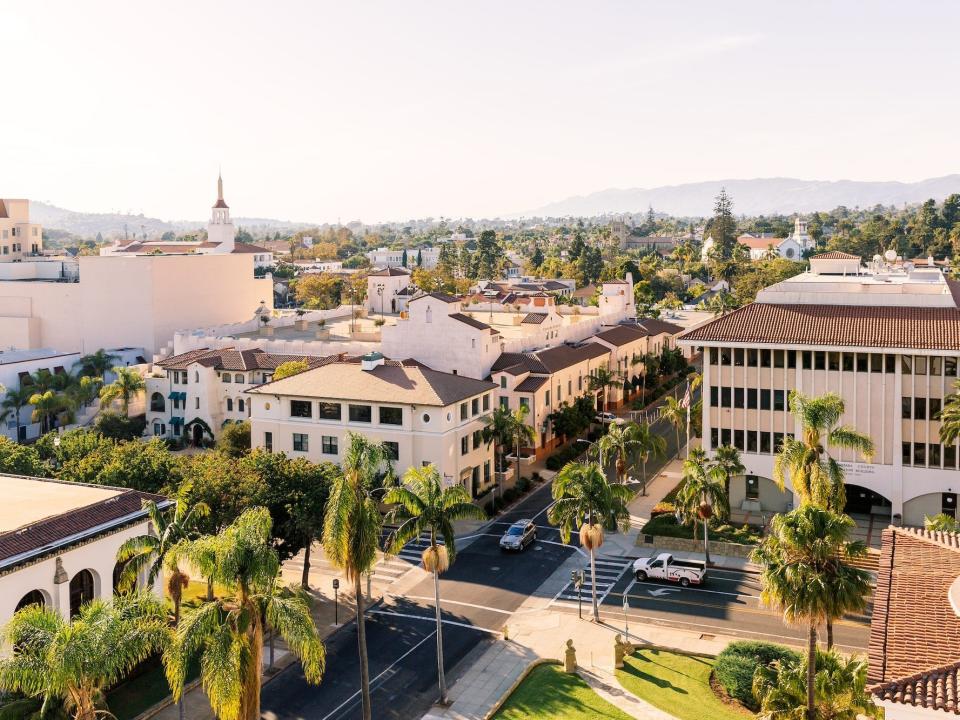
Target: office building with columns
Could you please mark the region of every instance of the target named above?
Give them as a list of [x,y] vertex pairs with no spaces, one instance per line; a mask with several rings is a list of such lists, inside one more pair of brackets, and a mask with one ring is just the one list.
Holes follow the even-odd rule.
[[731,483],[731,506],[748,512],[761,513],[786,510],[798,503],[789,486],[782,493],[771,480],[775,455],[784,437],[800,435],[799,422],[789,413],[789,396],[794,389],[812,397],[833,391],[845,401],[842,423],[870,436],[876,448],[872,458],[860,458],[853,451],[826,447],[846,472],[848,511],[908,525],[922,525],[924,516],[944,512],[955,516],[960,482],[957,445],[941,443],[939,415],[946,397],[954,391],[960,357],[960,283],[947,279],[933,263],[903,263],[891,253],[863,265],[859,257],[833,252],[811,257],[809,271],[762,290],[753,303],[679,335],[678,344],[703,350],[703,434],[705,450],[712,451],[724,444],[739,448],[747,473]]

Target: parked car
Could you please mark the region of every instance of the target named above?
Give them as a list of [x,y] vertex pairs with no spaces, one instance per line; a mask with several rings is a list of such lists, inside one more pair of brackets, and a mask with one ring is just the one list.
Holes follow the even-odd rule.
[[623,424],[625,421],[621,418],[617,417],[614,413],[606,412],[601,412],[596,415],[595,422],[602,424]]
[[702,561],[675,559],[670,553],[661,553],[654,558],[641,558],[635,561],[633,568],[636,579],[641,582],[650,579],[655,579],[678,583],[682,586],[687,587],[692,584],[697,585],[703,584],[707,579],[706,563]]
[[536,526],[532,520],[527,519],[523,519],[515,522],[510,526],[501,538],[499,543],[501,550],[521,551],[536,540],[537,535]]

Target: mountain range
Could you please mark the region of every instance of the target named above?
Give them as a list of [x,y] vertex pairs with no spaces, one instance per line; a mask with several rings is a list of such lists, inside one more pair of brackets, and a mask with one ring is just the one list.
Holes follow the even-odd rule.
[[868,182],[847,180],[833,181],[805,180],[790,178],[729,179],[648,188],[608,189],[586,195],[574,196],[522,213],[522,217],[586,217],[616,213],[641,213],[651,207],[657,212],[677,216],[705,217],[712,214],[714,201],[721,188],[726,188],[734,203],[734,212],[739,215],[760,215],[802,213],[831,210],[839,206],[867,208],[877,205],[899,205],[917,203],[933,198],[939,201],[953,193],[960,193],[960,173],[910,183],[891,181]]

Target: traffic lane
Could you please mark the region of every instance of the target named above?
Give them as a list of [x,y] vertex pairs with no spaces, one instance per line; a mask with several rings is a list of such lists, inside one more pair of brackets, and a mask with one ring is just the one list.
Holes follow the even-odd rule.
[[548,481],[542,483],[515,506],[499,515],[499,520],[513,522],[520,519],[538,519],[545,518],[546,511],[553,503],[551,488],[552,483]]

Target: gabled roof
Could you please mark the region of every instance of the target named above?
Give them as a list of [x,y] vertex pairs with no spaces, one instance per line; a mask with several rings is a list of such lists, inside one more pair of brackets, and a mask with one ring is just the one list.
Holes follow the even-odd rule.
[[393,267],[388,267],[376,272],[370,273],[369,277],[388,277],[409,276],[411,273],[407,270],[403,268]]
[[249,243],[237,242],[234,248],[231,252],[234,253],[268,253],[273,252],[268,249],[260,246]]
[[476,329],[489,331],[492,334],[500,334],[488,325],[469,316],[463,313],[451,313],[449,317],[472,327]]
[[616,325],[596,334],[595,338],[611,344],[618,347],[623,346],[643,338],[649,335],[645,330],[638,326],[632,325]]
[[652,336],[666,333],[667,334],[675,335],[683,332],[684,328],[679,325],[658,319],[650,318],[642,318],[637,321],[638,326]]
[[529,376],[523,380],[515,387],[515,391],[521,393],[531,393],[535,392],[548,382],[549,378],[542,376]]
[[328,356],[324,357],[287,354],[269,353],[257,348],[239,351],[231,348],[210,350],[205,348],[186,352],[159,362],[156,364],[165,369],[185,369],[194,363],[217,369],[240,371],[259,369],[273,370],[285,362],[298,361],[306,361],[309,367],[315,367],[324,363],[337,360],[340,356]]
[[516,375],[526,372],[542,375],[551,374],[584,361],[601,357],[610,353],[609,349],[597,343],[588,342],[577,346],[561,345],[532,353],[503,353],[493,364],[491,372],[501,371]]
[[831,260],[840,259],[861,260],[860,256],[838,251],[831,251],[812,256],[808,259],[813,260]]
[[547,313],[529,313],[525,315],[521,321],[521,324],[541,324],[545,321],[547,317]]
[[427,297],[433,298],[449,304],[451,303],[460,302],[460,298],[443,293],[437,292],[428,292],[411,299],[411,302]]
[[4,200],[0,198],[0,217],[5,219],[9,218],[9,216]]

